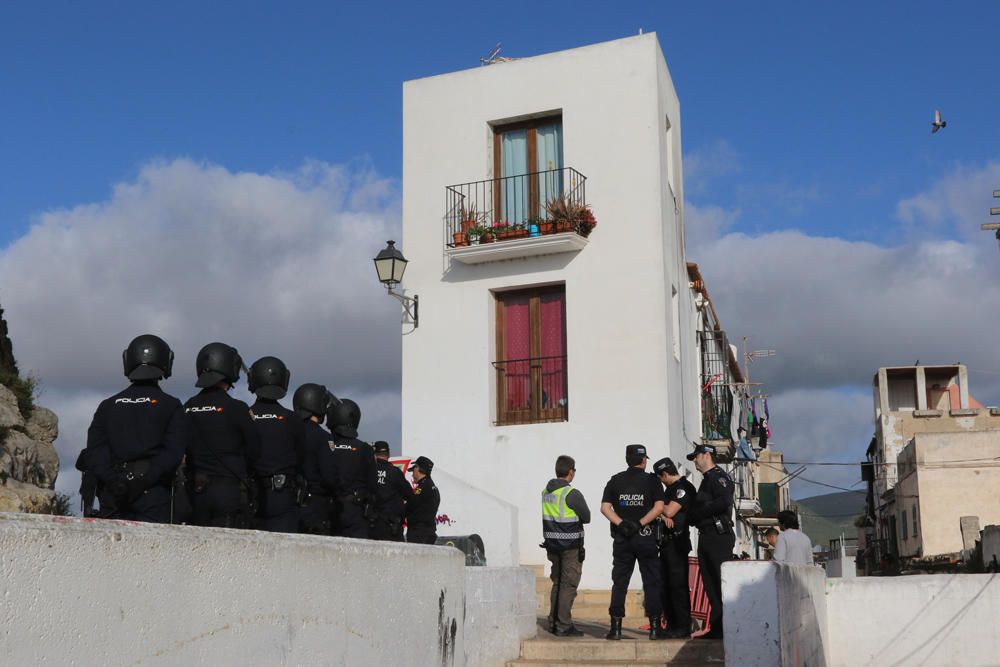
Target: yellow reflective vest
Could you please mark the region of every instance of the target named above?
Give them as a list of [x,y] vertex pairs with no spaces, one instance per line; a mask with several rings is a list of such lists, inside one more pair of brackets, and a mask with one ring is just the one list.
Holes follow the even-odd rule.
[[551,491],[543,490],[542,495],[542,520],[544,544],[546,549],[560,551],[580,547],[583,542],[584,532],[582,523],[576,512],[566,504],[566,498],[573,489],[569,484]]

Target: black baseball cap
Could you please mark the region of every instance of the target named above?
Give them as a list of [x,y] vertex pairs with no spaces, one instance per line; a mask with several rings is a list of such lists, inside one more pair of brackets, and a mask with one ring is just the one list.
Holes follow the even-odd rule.
[[695,457],[699,454],[704,453],[709,453],[714,456],[717,452],[716,448],[712,445],[704,444],[696,445],[694,450],[686,456],[687,460],[693,461]]
[[385,441],[375,441],[373,444],[373,448],[375,453],[389,453],[390,449],[389,444]]
[[641,456],[648,458],[647,452],[645,446],[640,444],[631,444],[626,447],[626,458],[628,459]]
[[658,475],[665,471],[669,472],[669,474],[677,474],[677,466],[668,456],[657,461],[653,466],[654,473]]
[[409,469],[410,472],[416,468],[420,468],[423,473],[429,475],[433,469],[434,463],[428,458],[424,456],[418,456],[413,462]]

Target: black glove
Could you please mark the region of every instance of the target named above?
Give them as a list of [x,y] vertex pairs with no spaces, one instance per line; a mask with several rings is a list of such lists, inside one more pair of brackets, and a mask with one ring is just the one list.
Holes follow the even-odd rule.
[[625,538],[628,538],[638,533],[640,529],[640,524],[636,521],[628,519],[624,519],[617,527],[617,531],[619,535]]
[[144,475],[125,472],[120,472],[108,486],[109,490],[114,497],[131,502],[138,498],[147,488]]

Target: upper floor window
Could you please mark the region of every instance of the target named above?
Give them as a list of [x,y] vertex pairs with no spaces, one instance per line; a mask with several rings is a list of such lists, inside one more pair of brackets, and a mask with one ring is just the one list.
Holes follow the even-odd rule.
[[496,293],[496,346],[497,424],[516,424],[568,420],[568,396],[566,342],[565,285],[557,285]]
[[502,222],[523,223],[533,218],[545,218],[545,203],[563,194],[563,137],[561,116],[550,116],[542,118],[494,127],[494,173],[500,185],[494,189],[495,210],[499,211]]

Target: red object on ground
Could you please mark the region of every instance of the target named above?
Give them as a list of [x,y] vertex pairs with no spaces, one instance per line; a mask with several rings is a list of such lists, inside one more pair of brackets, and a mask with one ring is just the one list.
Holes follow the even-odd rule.
[[710,628],[708,620],[710,616],[711,608],[700,573],[700,567],[697,557],[689,557],[689,576],[688,580],[689,584],[691,607],[691,616],[703,622],[703,630],[695,634],[699,635],[707,632]]

